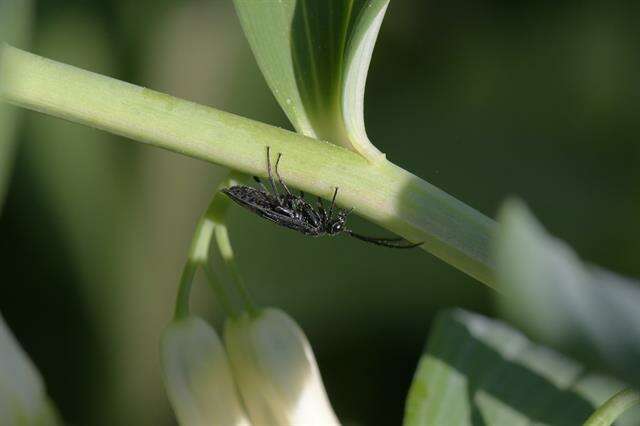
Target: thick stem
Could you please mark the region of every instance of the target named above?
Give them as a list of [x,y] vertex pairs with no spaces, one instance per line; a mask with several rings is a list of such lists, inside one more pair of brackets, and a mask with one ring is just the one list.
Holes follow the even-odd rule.
[[[33,5],[31,0],[5,0],[0,2],[0,51],[2,47],[1,42],[6,41],[22,46],[28,44],[33,12]],[[11,106],[6,104],[0,104],[0,213],[2,209],[12,169],[14,157],[16,131],[19,126],[19,122],[22,115]]]
[[340,188],[338,203],[344,207],[355,207],[356,213],[414,242],[424,241],[423,248],[450,264],[490,286],[494,286],[494,270],[490,256],[490,240],[495,230],[495,222],[430,184],[388,161],[371,164],[357,154],[332,144],[312,139],[272,126],[247,119],[53,61],[5,45],[0,48],[0,96],[10,103],[101,129],[139,141],[218,164],[249,174],[266,176],[265,147],[269,145],[274,153],[282,152],[281,174],[290,184],[310,193],[329,198],[335,186]]

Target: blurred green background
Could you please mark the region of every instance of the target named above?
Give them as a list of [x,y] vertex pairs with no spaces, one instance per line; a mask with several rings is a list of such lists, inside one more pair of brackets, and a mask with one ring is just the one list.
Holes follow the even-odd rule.
[[[521,195],[551,232],[569,242],[586,259],[626,275],[640,277],[640,190],[640,122],[637,112],[640,108],[640,2],[607,1],[392,0],[376,46],[368,80],[365,111],[369,136],[390,159],[492,217],[506,195]],[[99,131],[29,112],[21,123],[14,173],[0,221],[0,311],[44,376],[49,392],[70,424],[112,425],[116,424],[175,425],[161,384],[158,349],[159,336],[171,317],[178,280],[196,220],[206,206],[224,171],[216,166],[124,140]],[[366,424],[399,424],[405,397],[435,311],[454,305],[495,316],[493,291],[421,251],[391,251],[343,238],[311,239],[261,221],[240,208],[232,208],[229,231],[250,291],[260,304],[281,307],[298,320],[312,342],[333,407],[343,420]],[[30,51],[50,58],[272,124],[291,128],[262,79],[229,0],[140,1],[114,0],[36,0]],[[199,312],[217,325],[223,320],[210,292],[203,285],[193,296]],[[371,233],[381,230],[356,218],[353,228]]]

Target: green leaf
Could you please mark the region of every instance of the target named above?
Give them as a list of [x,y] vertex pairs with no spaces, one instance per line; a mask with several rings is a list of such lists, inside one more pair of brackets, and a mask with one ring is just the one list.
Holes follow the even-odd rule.
[[[32,6],[32,2],[28,0],[4,0],[0,2],[0,45],[5,42],[21,46],[25,46],[31,20]],[[15,147],[15,136],[20,115],[15,108],[4,103],[0,103],[0,209],[1,211],[4,200],[12,167]]]
[[[533,343],[519,332],[500,322],[461,310],[442,312],[437,318],[429,338],[426,352],[422,356],[407,399],[404,426],[429,425],[528,425],[533,424],[578,425],[585,421],[597,407],[625,386],[616,380],[586,372],[581,365],[553,351]],[[640,418],[637,412],[630,412],[621,419],[619,425],[636,425]]]
[[307,136],[329,141],[356,151],[370,160],[377,160],[384,157],[370,142],[365,132],[363,108],[364,88],[372,52],[389,0],[330,0],[321,2],[310,0],[283,0],[276,2],[259,2],[251,0],[235,0],[236,9],[244,30],[260,67],[274,95],[297,131]]
[[52,426],[58,424],[57,415],[54,408],[46,394],[42,379],[37,369],[33,364],[26,353],[20,346],[16,339],[0,314],[0,424],[7,425],[19,425]]
[[523,204],[517,201],[508,201],[499,213],[500,225],[496,246],[497,271],[499,287],[505,292],[499,303],[506,317],[514,321],[524,330],[538,340],[557,346],[580,350],[601,363],[636,386],[640,385],[640,308],[640,283],[582,262],[568,245],[548,234]]

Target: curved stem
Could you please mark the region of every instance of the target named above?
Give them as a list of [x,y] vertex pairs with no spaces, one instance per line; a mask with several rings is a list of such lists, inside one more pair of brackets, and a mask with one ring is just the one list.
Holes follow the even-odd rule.
[[233,308],[229,297],[225,289],[221,284],[217,276],[209,264],[202,265],[208,281],[218,299],[220,304],[228,317],[235,317],[235,312]]
[[594,412],[584,424],[584,426],[608,426],[613,424],[618,417],[622,415],[625,411],[634,406],[640,404],[640,393],[633,389],[625,389],[616,394],[608,400]]
[[339,205],[348,208],[354,207],[357,213],[413,242],[424,241],[423,248],[455,267],[490,286],[494,285],[494,269],[490,254],[490,241],[496,227],[494,221],[430,184],[386,160],[372,165],[358,154],[332,144],[305,137],[276,127],[257,122],[53,61],[4,45],[0,50],[0,96],[10,103],[101,129],[149,144],[225,166],[252,175],[265,176],[264,155],[266,145],[283,154],[281,173],[286,181],[306,192],[329,198],[336,186],[340,188]]
[[174,320],[179,320],[188,317],[190,312],[189,303],[189,298],[194,278],[198,268],[198,264],[189,260],[188,260],[184,267],[180,281],[180,285],[175,307]]
[[189,298],[194,278],[198,268],[202,267],[209,283],[227,316],[234,316],[233,304],[228,294],[211,265],[211,245],[214,237],[220,255],[242,300],[244,310],[248,311],[251,315],[255,315],[257,310],[249,295],[237,266],[225,222],[225,215],[229,205],[229,199],[219,191],[221,187],[237,184],[240,177],[233,173],[230,178],[224,180],[214,195],[206,211],[198,221],[188,254],[188,259],[183,270],[175,310],[175,319],[180,319],[189,315]]
[[256,315],[257,311],[256,307],[251,298],[244,284],[244,281],[237,266],[226,226],[222,223],[218,223],[214,232],[217,244],[222,258],[229,271],[229,272],[244,305],[245,310],[252,315]]
[[[199,267],[208,261],[209,249],[213,233],[213,223],[204,216],[198,222],[196,226],[186,262],[181,276],[179,289],[175,307],[174,319],[181,319],[187,317],[190,311],[189,306],[189,299],[195,275]],[[222,309],[226,309],[225,305]]]

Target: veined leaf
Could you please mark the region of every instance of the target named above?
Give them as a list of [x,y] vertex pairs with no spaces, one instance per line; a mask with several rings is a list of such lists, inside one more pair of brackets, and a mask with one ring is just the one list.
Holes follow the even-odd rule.
[[[536,424],[565,425],[578,425],[583,423],[597,407],[626,386],[616,380],[586,372],[581,365],[557,353],[531,342],[521,333],[500,322],[460,310],[452,310],[439,314],[428,341],[427,349],[420,361],[407,401],[404,426],[429,425],[480,425],[511,426]],[[619,425],[635,425],[640,419],[638,411],[626,413],[620,420]]]
[[242,25],[259,65],[274,95],[297,131],[308,136],[330,141],[356,151],[373,162],[384,156],[371,144],[365,132],[363,106],[364,90],[371,55],[389,0],[281,0],[277,2],[267,2],[248,0],[234,0]]
[[498,286],[505,291],[499,302],[505,315],[537,339],[558,346],[568,345],[587,353],[636,386],[640,384],[640,283],[582,262],[569,246],[548,234],[521,202],[511,201],[505,204],[500,214],[500,229],[496,246]]
[[[5,42],[20,46],[24,46],[28,37],[28,31],[30,27],[32,4],[30,0],[4,0],[0,2],[0,45]],[[20,115],[15,108],[5,103],[0,102],[0,211],[2,207],[12,167],[13,159],[14,155],[15,135],[18,124],[18,119]]]

